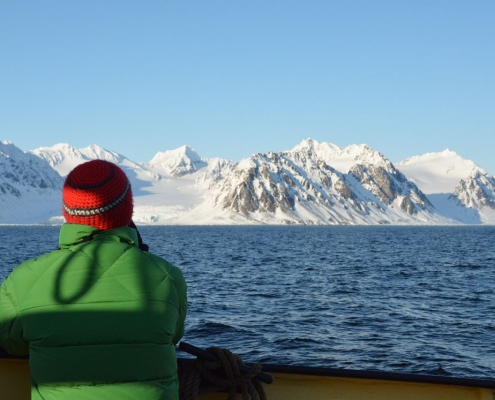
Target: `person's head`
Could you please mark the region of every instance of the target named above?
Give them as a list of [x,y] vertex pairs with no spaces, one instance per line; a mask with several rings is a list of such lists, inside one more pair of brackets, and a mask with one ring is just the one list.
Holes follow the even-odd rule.
[[63,188],[63,215],[68,223],[74,223],[92,226],[101,230],[108,230],[130,225],[132,219],[133,209],[133,200],[130,182],[121,168],[110,162],[102,160],[93,160],[76,166],[66,177]]

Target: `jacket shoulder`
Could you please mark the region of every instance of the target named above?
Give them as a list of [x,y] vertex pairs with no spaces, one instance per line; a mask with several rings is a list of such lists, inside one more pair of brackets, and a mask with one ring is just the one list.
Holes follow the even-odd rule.
[[159,268],[171,278],[174,282],[178,289],[182,289],[185,290],[185,280],[182,271],[177,267],[168,261],[163,258],[158,256],[151,253],[144,253],[148,256],[149,261]]
[[24,299],[30,290],[43,275],[47,271],[43,267],[48,260],[53,259],[55,251],[36,258],[30,259],[22,263],[15,267],[5,280],[4,284],[9,286],[12,296],[14,296],[19,303],[22,303],[22,299]]

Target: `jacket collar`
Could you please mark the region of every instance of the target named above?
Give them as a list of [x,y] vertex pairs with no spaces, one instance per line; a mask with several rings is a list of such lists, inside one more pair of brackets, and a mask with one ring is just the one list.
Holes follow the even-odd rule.
[[123,241],[135,246],[138,246],[138,238],[136,229],[129,227],[121,227],[111,230],[105,231],[101,231],[94,227],[86,225],[78,224],[64,223],[61,228],[59,238],[59,244],[62,249],[84,242],[86,237],[97,240]]

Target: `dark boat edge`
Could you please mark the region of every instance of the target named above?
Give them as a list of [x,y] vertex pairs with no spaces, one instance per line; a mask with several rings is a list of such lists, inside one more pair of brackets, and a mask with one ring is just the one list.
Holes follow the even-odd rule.
[[439,375],[428,375],[405,373],[388,372],[371,370],[359,370],[330,368],[269,364],[262,364],[262,371],[268,373],[280,373],[322,376],[361,379],[396,381],[415,383],[435,384],[485,388],[488,389],[495,389],[495,380],[480,378],[467,378]]
[[[265,373],[279,373],[305,375],[325,376],[332,377],[358,379],[380,380],[387,381],[397,381],[414,383],[435,384],[456,386],[475,387],[489,389],[495,389],[495,380],[480,378],[467,378],[437,375],[427,375],[366,370],[339,369],[335,368],[300,366],[294,365],[268,364],[262,364],[262,371]],[[2,348],[0,348],[0,358],[17,359],[28,359],[28,356],[15,356],[8,353]],[[192,358],[178,358],[178,364],[184,366],[194,361]],[[253,365],[246,362],[247,366]]]
[[[320,367],[315,367],[280,364],[262,364],[262,370],[257,376],[259,380],[266,383],[270,383],[274,379],[266,373],[279,373],[347,378],[405,382],[457,386],[485,388],[488,389],[495,389],[495,380],[479,378],[464,378],[441,375],[424,375],[405,373],[388,372],[373,370],[361,370],[343,369]],[[212,361],[215,357],[209,352],[185,342],[181,340],[178,349],[194,356]],[[254,364],[245,363],[248,367]]]

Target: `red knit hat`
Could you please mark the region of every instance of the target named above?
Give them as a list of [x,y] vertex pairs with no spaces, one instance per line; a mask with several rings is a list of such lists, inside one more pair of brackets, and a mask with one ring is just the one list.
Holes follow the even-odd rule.
[[102,160],[94,160],[79,165],[72,170],[66,178],[63,188],[63,214],[67,222],[88,225],[104,230],[108,230],[129,225],[132,219],[133,207],[132,193],[130,183],[124,172],[115,164]]

